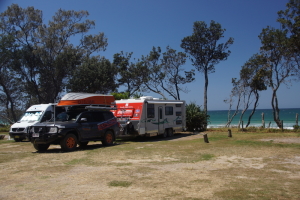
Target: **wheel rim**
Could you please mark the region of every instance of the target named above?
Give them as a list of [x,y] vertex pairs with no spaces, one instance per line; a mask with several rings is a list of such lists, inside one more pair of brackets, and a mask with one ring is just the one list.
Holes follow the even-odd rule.
[[113,139],[112,135],[111,134],[107,134],[106,137],[106,142],[108,143],[112,143]]
[[69,148],[74,148],[76,141],[75,143],[75,138],[71,137],[69,137],[68,139],[67,137],[66,146]]

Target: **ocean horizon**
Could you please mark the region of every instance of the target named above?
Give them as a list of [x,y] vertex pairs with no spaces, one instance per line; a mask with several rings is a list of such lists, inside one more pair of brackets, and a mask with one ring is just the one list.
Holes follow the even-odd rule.
[[[265,125],[266,128],[270,127],[271,128],[278,128],[278,127],[273,118],[273,110],[271,109],[256,109],[256,110],[250,121],[249,127],[260,127],[263,125],[262,122],[262,113],[264,113],[264,117]],[[283,121],[283,125],[285,129],[293,129],[293,126],[296,125],[296,114],[300,114],[300,108],[281,108],[279,114],[279,118]],[[223,127],[227,124],[228,118],[228,110],[211,110],[213,111],[208,111],[208,115],[210,115],[210,121],[208,124],[208,128],[219,128]],[[237,115],[235,116],[230,125],[230,127],[237,126],[240,120],[240,118],[242,110],[239,110]],[[242,117],[243,125],[245,127],[248,121],[249,116],[252,111],[252,109],[248,109],[244,114],[243,119]],[[234,112],[234,110],[231,110],[230,115],[231,117]],[[299,121],[298,124],[299,126]]]

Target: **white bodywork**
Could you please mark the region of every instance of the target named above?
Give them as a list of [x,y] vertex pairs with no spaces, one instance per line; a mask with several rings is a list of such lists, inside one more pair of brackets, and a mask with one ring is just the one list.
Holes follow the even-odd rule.
[[47,114],[51,114],[53,112],[53,108],[55,104],[37,104],[39,105],[34,105],[28,108],[24,114],[19,121],[13,124],[10,129],[10,134],[17,133],[26,133],[27,129],[27,127],[35,124],[41,121],[45,115],[46,112],[49,111]]
[[138,99],[128,99],[116,100],[117,110],[113,112],[123,126],[131,122],[137,135],[142,135],[153,136],[163,134],[171,131],[171,136],[175,132],[184,131],[186,127],[186,114],[185,110],[186,108],[185,101],[181,100],[161,100],[150,96],[146,96]]

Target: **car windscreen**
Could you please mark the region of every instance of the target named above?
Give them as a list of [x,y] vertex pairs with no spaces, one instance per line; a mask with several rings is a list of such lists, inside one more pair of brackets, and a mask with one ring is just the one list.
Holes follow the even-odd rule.
[[19,121],[22,122],[35,121],[39,121],[40,117],[41,117],[43,112],[41,111],[29,111],[25,112],[25,113]]
[[[75,121],[80,113],[71,113],[63,112],[61,113],[60,113],[56,116],[55,121]],[[51,121],[53,121],[52,119]]]

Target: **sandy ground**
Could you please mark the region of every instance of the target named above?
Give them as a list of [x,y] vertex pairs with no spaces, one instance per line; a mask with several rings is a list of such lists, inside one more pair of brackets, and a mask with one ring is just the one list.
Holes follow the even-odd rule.
[[[60,146],[52,146],[48,153],[36,153],[30,145],[21,145],[19,150],[16,143],[7,143],[0,146],[1,154],[13,153],[17,154],[23,151],[32,151],[33,155],[18,159],[14,159],[8,162],[0,163],[0,199],[219,199],[214,194],[220,190],[228,188],[228,184],[232,179],[245,180],[256,180],[258,177],[253,177],[243,173],[233,174],[226,174],[231,168],[237,168],[248,171],[255,170],[261,170],[271,163],[266,163],[265,159],[273,158],[271,153],[260,156],[260,151],[251,157],[244,156],[238,153],[230,156],[218,156],[211,160],[190,163],[188,162],[177,162],[176,156],[156,155],[151,157],[143,156],[125,158],[126,151],[119,155],[105,155],[91,152],[91,156],[86,160],[86,151],[78,151],[67,153],[60,153]],[[300,175],[299,170],[294,170],[300,167],[300,155],[296,155],[280,161],[293,165],[293,170],[290,171],[270,168],[274,173],[283,174],[293,180],[300,180]],[[300,139],[290,138],[281,139],[271,138],[264,141],[300,143]],[[170,141],[191,140],[204,138],[201,134],[186,137],[176,138]],[[128,187],[118,187],[109,185],[114,181],[121,184],[129,184]],[[138,148],[144,148],[151,147],[152,144],[147,143],[145,144],[141,143]],[[78,161],[75,167],[69,163]],[[102,144],[94,144],[97,147]],[[12,147],[17,150],[11,151]],[[272,160],[272,162],[277,162],[277,160]]]

